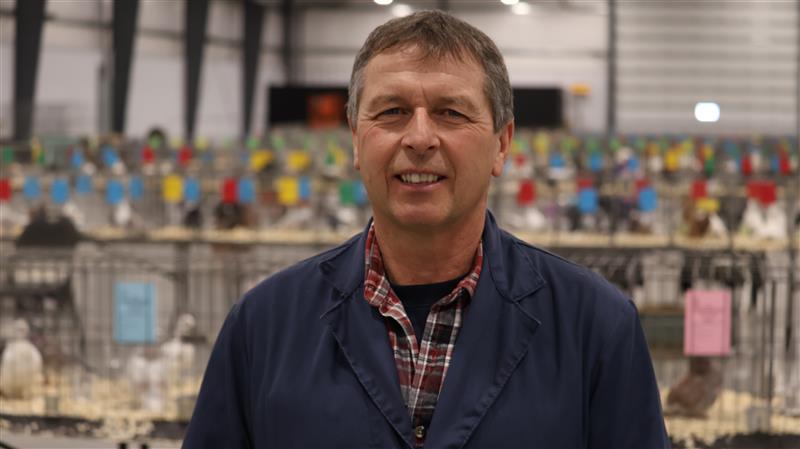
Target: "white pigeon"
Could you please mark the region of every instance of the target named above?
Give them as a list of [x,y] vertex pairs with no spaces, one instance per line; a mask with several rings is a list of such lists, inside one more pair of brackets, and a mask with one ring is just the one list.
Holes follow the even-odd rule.
[[4,203],[0,203],[0,226],[6,226],[4,225],[15,226],[24,226],[29,222],[29,218],[27,214],[18,211],[13,208],[8,204],[3,202]]
[[25,319],[16,319],[13,324],[12,336],[0,359],[0,394],[6,398],[17,399],[29,399],[42,393],[43,382],[43,360],[40,352],[28,339],[29,327]]
[[764,227],[764,217],[760,207],[756,201],[752,199],[747,201],[741,224],[741,231],[746,234],[751,235],[755,235],[758,231],[760,229]]
[[662,157],[659,155],[653,155],[648,158],[647,163],[648,169],[653,173],[659,173],[663,170],[663,166],[664,166]]
[[508,216],[507,221],[510,227],[521,230],[536,232],[546,231],[548,224],[548,220],[538,208],[534,206],[530,206],[517,210]]
[[177,320],[174,332],[173,337],[161,346],[161,355],[165,362],[166,375],[168,383],[173,386],[179,386],[184,381],[191,379],[194,371],[195,357],[195,349],[194,345],[184,340],[193,335],[196,325],[196,319],[190,314],[186,313],[179,316]]
[[785,239],[787,236],[787,218],[783,209],[781,209],[777,203],[773,203],[765,210],[765,218],[763,227],[755,234],[762,239]]
[[164,402],[165,387],[164,364],[162,360],[158,358],[150,358],[146,357],[142,349],[138,348],[128,360],[126,370],[127,377],[131,387],[135,399],[140,407],[147,411],[158,412],[163,410]]
[[728,233],[727,227],[724,222],[717,213],[712,213],[709,217],[709,234],[713,236],[720,237],[727,237]]
[[127,200],[122,200],[119,204],[115,206],[112,215],[112,221],[114,226],[122,228],[128,228],[132,224],[133,216],[133,212],[131,206]]
[[336,218],[338,223],[338,227],[346,229],[357,227],[358,223],[358,211],[356,207],[352,206],[341,206],[335,213]]
[[315,215],[311,206],[299,206],[295,207],[289,208],[281,218],[275,223],[275,227],[279,229],[307,229],[314,221]]
[[120,176],[125,174],[126,173],[126,169],[124,164],[120,161],[116,161],[111,167],[111,173],[117,176]]
[[63,206],[62,210],[63,214],[67,217],[73,222],[77,229],[81,230],[85,229],[86,225],[86,219],[85,215],[77,206],[73,201],[67,201]]

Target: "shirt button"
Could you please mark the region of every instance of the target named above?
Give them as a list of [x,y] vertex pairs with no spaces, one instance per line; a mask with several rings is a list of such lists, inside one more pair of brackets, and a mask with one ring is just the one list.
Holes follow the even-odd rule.
[[421,425],[419,425],[414,430],[416,438],[420,438],[420,439],[424,438],[425,434],[425,427]]

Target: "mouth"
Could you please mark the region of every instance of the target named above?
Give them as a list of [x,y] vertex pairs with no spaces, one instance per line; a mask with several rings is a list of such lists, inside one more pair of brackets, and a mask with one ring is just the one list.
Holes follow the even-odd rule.
[[434,184],[446,178],[439,175],[428,173],[404,173],[395,176],[395,178],[405,184],[412,185],[425,185]]

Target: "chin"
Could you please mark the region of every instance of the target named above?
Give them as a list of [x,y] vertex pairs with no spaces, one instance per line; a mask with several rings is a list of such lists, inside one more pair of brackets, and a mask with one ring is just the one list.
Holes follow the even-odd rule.
[[447,215],[442,209],[435,209],[423,208],[425,209],[406,210],[393,214],[392,220],[399,225],[412,228],[433,227],[440,226],[448,223]]

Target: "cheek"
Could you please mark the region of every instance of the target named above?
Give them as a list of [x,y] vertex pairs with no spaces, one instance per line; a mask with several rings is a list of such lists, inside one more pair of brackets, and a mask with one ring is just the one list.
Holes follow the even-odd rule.
[[492,173],[495,169],[498,159],[497,155],[498,153],[494,145],[494,141],[485,139],[474,139],[471,153],[472,156],[469,161],[471,163],[470,168],[471,175],[477,177],[476,181],[480,180],[482,183],[485,178],[491,177]]
[[372,129],[366,131],[358,140],[359,156],[359,160],[361,167],[362,177],[370,177],[375,178],[380,176],[391,164],[394,153],[393,148],[395,148],[394,141],[392,136],[378,130]]

